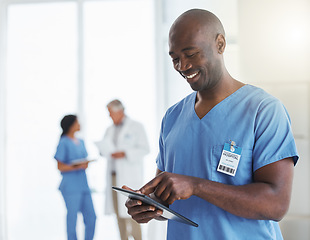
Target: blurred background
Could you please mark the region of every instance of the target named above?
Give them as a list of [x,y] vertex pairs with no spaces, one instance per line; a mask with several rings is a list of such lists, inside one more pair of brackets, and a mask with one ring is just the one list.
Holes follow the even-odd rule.
[[[58,188],[61,178],[56,163],[53,158],[61,131],[59,124],[64,114],[77,113],[81,124],[80,136],[85,139],[89,155],[99,160],[91,164],[87,172],[98,220],[96,226],[95,239],[119,240],[115,217],[103,215],[105,188],[105,159],[100,157],[94,143],[102,139],[105,130],[111,123],[105,104],[117,97],[125,104],[127,115],[145,125],[152,152],[145,158],[145,181],[150,180],[155,174],[158,139],[161,119],[166,109],[191,92],[190,86],[173,69],[168,52],[168,31],[173,21],[183,12],[192,8],[202,8],[212,11],[220,18],[226,31],[227,48],[224,54],[227,67],[233,77],[243,82],[259,86],[279,98],[286,105],[292,120],[292,126],[301,160],[296,167],[291,205],[288,214],[280,223],[285,240],[310,239],[310,211],[309,146],[310,46],[310,0],[100,0],[0,0],[0,240],[66,240],[65,206]],[[144,239],[165,239],[165,223],[150,222],[142,227]],[[78,218],[78,236],[83,236],[82,218]]]

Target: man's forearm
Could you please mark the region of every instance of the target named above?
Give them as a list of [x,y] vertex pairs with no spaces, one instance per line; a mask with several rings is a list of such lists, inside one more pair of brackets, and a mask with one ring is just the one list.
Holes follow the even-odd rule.
[[239,186],[228,185],[220,183],[202,179],[195,190],[195,195],[225,210],[226,211],[238,216],[251,219],[268,220],[280,221],[286,212],[287,206],[286,200],[278,197],[276,189],[273,189],[271,185],[267,183],[255,183]]

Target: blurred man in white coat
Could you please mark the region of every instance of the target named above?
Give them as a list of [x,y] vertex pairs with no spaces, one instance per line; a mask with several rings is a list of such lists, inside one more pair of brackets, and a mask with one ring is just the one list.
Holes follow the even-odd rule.
[[135,222],[127,213],[127,209],[124,205],[127,198],[117,194],[116,192],[112,191],[111,186],[121,186],[125,184],[132,187],[134,189],[140,187],[143,182],[143,157],[149,153],[149,146],[145,131],[142,124],[129,118],[129,117],[125,115],[123,104],[117,99],[108,103],[107,107],[113,123],[106,131],[102,141],[101,142],[99,148],[101,155],[108,160],[107,173],[106,210],[109,214],[113,208],[117,216],[118,224],[121,237],[122,240],[127,240],[131,234],[135,240],[142,240],[140,225]]

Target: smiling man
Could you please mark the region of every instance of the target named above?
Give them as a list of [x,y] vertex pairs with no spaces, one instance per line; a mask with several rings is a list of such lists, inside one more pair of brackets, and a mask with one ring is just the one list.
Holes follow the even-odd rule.
[[[199,224],[198,228],[168,220],[167,240],[226,239],[283,239],[278,223],[288,210],[290,201],[294,167],[298,159],[296,148],[287,111],[280,101],[259,88],[239,82],[228,73],[224,63],[223,54],[226,46],[224,29],[219,19],[209,11],[194,8],[182,14],[172,25],[169,35],[169,51],[174,67],[195,91],[167,110],[162,122],[159,145],[159,153],[157,159],[157,176],[138,190],[145,194],[152,194],[171,206],[170,208],[184,215]],[[153,207],[142,205],[140,200],[129,199],[126,203],[129,213],[138,223],[145,223],[153,219],[160,219],[161,212]]]

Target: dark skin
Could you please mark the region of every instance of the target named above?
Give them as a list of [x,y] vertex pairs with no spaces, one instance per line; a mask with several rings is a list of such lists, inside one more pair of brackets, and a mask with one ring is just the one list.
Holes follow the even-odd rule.
[[[186,199],[194,195],[207,201],[237,216],[252,219],[280,221],[288,210],[291,196],[294,163],[292,158],[287,158],[262,167],[254,172],[253,183],[240,186],[227,185],[205,179],[166,172],[162,172],[157,168],[157,176],[137,191],[146,194],[153,194],[167,204],[172,204],[175,200]],[[224,66],[223,54],[226,44],[223,30],[217,21],[211,14],[194,10],[180,16],[170,29],[169,39],[170,55],[173,60],[174,67],[188,82],[194,91],[198,91],[195,106],[196,115],[201,119],[217,104],[243,86],[244,84],[232,78]],[[159,218],[162,212],[152,207],[144,205],[138,200],[128,199],[126,206],[130,215],[139,223],[145,223],[155,218]]]

